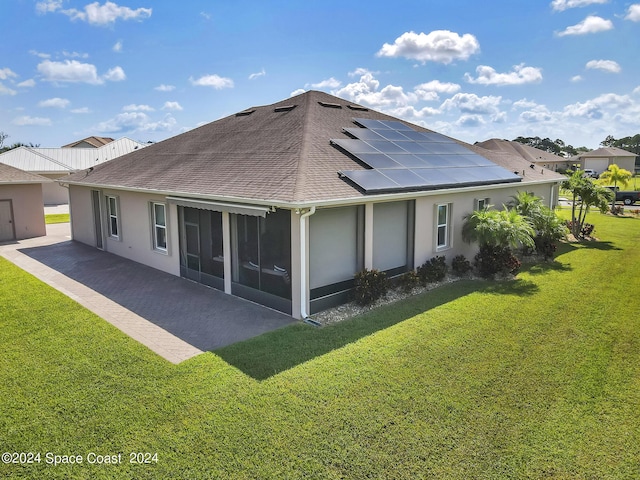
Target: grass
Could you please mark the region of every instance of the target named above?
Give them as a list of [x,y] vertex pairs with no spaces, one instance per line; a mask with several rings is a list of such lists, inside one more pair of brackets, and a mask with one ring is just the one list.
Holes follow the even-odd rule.
[[[71,300],[0,258],[0,413],[0,451],[41,452],[41,465],[0,465],[0,476],[23,478],[505,478],[627,479],[640,478],[640,303],[634,293],[640,261],[640,220],[591,214],[600,241],[563,246],[555,262],[529,267],[513,282],[458,282],[321,330],[300,323],[172,366]],[[45,465],[45,454],[124,454],[120,465]],[[158,463],[130,465],[128,452],[158,452]]]
[[62,213],[58,214],[46,214],[45,217],[45,223],[48,224],[65,223],[69,223],[70,221],[70,214],[68,213]]

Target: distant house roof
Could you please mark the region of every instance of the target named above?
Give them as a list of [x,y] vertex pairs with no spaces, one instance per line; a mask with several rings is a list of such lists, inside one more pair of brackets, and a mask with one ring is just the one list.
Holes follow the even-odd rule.
[[100,137],[93,136],[80,140],[63,146],[60,148],[76,148],[80,147],[85,148],[98,148],[107,144],[114,141],[114,139],[109,137]]
[[0,162],[26,171],[44,174],[51,173],[68,173],[89,168],[146,146],[146,145],[124,137],[97,148],[59,148],[21,147],[0,154]]
[[579,159],[584,158],[622,157],[636,157],[636,154],[616,147],[602,147],[602,148],[579,154],[578,156],[574,157]]
[[[366,193],[339,176],[339,172],[371,169],[331,143],[334,139],[352,139],[343,129],[353,127],[355,118],[394,121],[398,119],[322,92],[310,91],[274,104],[250,108],[97,166],[90,172],[77,173],[65,179],[65,183],[117,188],[227,200],[239,200],[300,205],[313,202],[348,201],[367,197]],[[489,150],[454,140],[458,144],[507,170],[510,175],[517,171],[521,182],[552,182],[557,179],[554,173],[530,168],[530,164],[517,155]],[[432,131],[412,124],[412,128],[422,133]]]
[[499,151],[520,156],[525,160],[532,163],[565,163],[569,161],[567,158],[551,153],[517,142],[498,139],[494,139],[496,138],[477,143],[474,145],[493,151]]
[[50,179],[15,168],[4,164],[0,163],[0,185],[5,184],[19,184],[48,183],[53,181]]

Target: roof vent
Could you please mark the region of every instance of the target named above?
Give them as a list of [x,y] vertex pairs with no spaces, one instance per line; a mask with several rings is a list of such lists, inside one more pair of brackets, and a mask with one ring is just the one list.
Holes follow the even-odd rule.
[[365,107],[358,105],[352,105],[351,104],[347,105],[347,107],[352,110],[363,111],[369,111],[369,109]]
[[342,107],[341,105],[336,103],[332,103],[320,101],[317,103],[324,107],[330,108],[334,108],[341,109]]
[[284,105],[286,106],[282,106],[274,108],[274,112],[281,112],[290,111],[294,109],[297,105]]
[[257,110],[253,109],[250,109],[252,110],[247,110],[240,112],[239,112],[235,114],[236,117],[243,116],[247,116],[255,112]]

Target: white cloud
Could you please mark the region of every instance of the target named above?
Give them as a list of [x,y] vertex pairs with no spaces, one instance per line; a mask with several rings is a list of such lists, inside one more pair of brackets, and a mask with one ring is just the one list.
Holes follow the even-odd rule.
[[630,6],[629,6],[627,14],[624,18],[628,20],[636,22],[640,22],[640,4],[634,4]]
[[458,84],[446,82],[441,82],[437,80],[433,80],[429,82],[423,83],[414,87],[414,92],[420,100],[427,101],[436,101],[440,99],[439,94],[453,94],[459,91],[461,87]]
[[50,12],[54,12],[62,8],[62,0],[45,0],[36,3],[36,12],[40,14],[45,14]]
[[614,28],[612,22],[597,16],[588,16],[581,22],[575,25],[567,27],[564,31],[557,33],[558,36],[563,36],[582,35],[601,32],[610,30]]
[[473,128],[481,126],[485,124],[484,119],[479,115],[463,115],[455,122],[456,126],[468,128]]
[[444,110],[458,109],[463,113],[484,115],[489,114],[497,114],[499,111],[499,106],[503,97],[489,96],[480,97],[475,94],[469,93],[457,93],[452,97],[444,101],[441,107]]
[[12,95],[12,96],[17,94],[17,91],[5,86],[1,83],[0,84],[0,95]]
[[183,110],[183,107],[177,102],[172,101],[168,101],[163,105],[162,110],[168,110],[179,111]]
[[532,67],[528,67],[523,64],[513,66],[513,71],[508,73],[497,73],[493,67],[481,65],[476,68],[477,77],[473,78],[469,73],[465,73],[465,78],[467,82],[474,84],[503,86],[510,85],[519,85],[531,83],[537,83],[542,81],[542,74],[540,68]]
[[575,83],[579,82],[583,80],[583,77],[580,75],[575,75],[569,80],[574,83]]
[[365,69],[357,69],[361,76],[358,82],[351,83],[333,93],[338,96],[360,104],[364,104],[374,108],[390,107],[393,106],[397,107],[406,106],[416,101],[417,96],[411,93],[406,94],[401,86],[388,85],[378,91],[380,83],[374,76],[373,73]]
[[122,41],[118,41],[113,45],[112,49],[114,52],[118,52],[118,53],[122,51],[123,45]]
[[81,63],[75,60],[67,60],[63,62],[57,62],[46,60],[37,65],[38,71],[44,76],[45,81],[64,82],[98,84],[103,83],[102,79],[98,76],[96,66],[86,63]]
[[189,79],[192,85],[197,86],[204,86],[211,87],[218,90],[226,88],[234,88],[234,83],[232,79],[220,76],[216,74],[202,76],[198,79],[193,79],[193,76]]
[[553,0],[551,4],[553,10],[558,11],[563,11],[572,8],[582,7],[587,6],[593,4],[606,4],[610,0]]
[[253,80],[255,79],[266,75],[266,72],[264,68],[259,72],[250,74],[248,78],[251,80]]
[[402,57],[417,60],[423,63],[430,61],[448,64],[456,60],[466,60],[473,54],[477,53],[480,47],[476,37],[470,34],[461,35],[447,30],[436,30],[427,34],[423,33],[417,34],[412,31],[406,32],[396,39],[393,45],[385,43],[381,49],[377,52],[377,56],[384,57]]
[[537,106],[538,104],[534,101],[529,100],[525,98],[517,101],[513,103],[512,107],[513,109],[520,108],[531,108]]
[[17,86],[23,88],[28,88],[33,87],[37,84],[36,83],[34,79],[30,79],[26,80],[17,84]]
[[154,90],[165,92],[169,92],[174,90],[175,88],[176,87],[172,85],[168,85],[162,84],[154,88]]
[[148,115],[142,112],[136,112],[128,112],[122,113],[111,119],[100,123],[93,128],[93,130],[106,133],[131,132],[147,132],[172,131],[175,127],[177,123],[175,119],[168,113],[162,120],[152,122]]
[[208,13],[203,11],[202,13],[201,11],[199,15],[205,19],[206,21],[211,20],[212,16],[212,15]]
[[41,58],[46,59],[50,58],[51,56],[50,54],[42,53],[34,50],[30,50],[29,53],[32,55],[37,56]]
[[0,80],[6,80],[13,77],[14,78],[18,77],[18,75],[10,69],[8,68],[4,68],[0,69]]
[[126,79],[126,76],[124,70],[119,66],[117,66],[107,71],[109,72],[104,75],[104,79],[111,81],[122,81]]
[[50,99],[44,100],[38,103],[38,107],[51,108],[59,108],[63,109],[67,107],[71,102],[67,99],[56,97]]
[[610,60],[592,60],[586,63],[586,69],[595,69],[600,70],[611,73],[618,73],[622,70],[620,66],[617,62]]
[[610,93],[603,94],[593,99],[588,100],[584,102],[579,102],[565,106],[563,114],[569,117],[580,117],[588,119],[600,119],[604,117],[607,111],[611,111],[617,114],[622,113],[626,110],[637,108],[637,106],[629,96],[625,95],[620,95]]
[[79,114],[84,114],[91,113],[91,110],[87,107],[83,107],[79,108],[70,110],[72,112],[70,113]]
[[115,23],[118,20],[142,20],[151,16],[152,12],[152,8],[138,8],[134,10],[128,7],[119,6],[111,1],[106,1],[104,5],[100,5],[98,1],[85,6],[83,11],[75,9],[63,10],[59,10],[63,13],[67,15],[73,20],[78,20],[85,21],[92,25],[107,25]]
[[533,105],[530,109],[525,111],[520,114],[519,118],[523,121],[527,123],[538,123],[551,121],[554,118],[551,112],[543,105]]
[[53,124],[49,118],[22,116],[23,117],[18,117],[13,120],[12,124],[20,126],[49,126]]
[[307,91],[304,89],[297,89],[290,93],[290,97],[293,97],[304,93]]
[[62,54],[64,57],[73,58],[80,58],[84,59],[89,58],[89,54],[85,53],[63,51]]
[[326,88],[333,89],[337,88],[341,86],[342,82],[338,80],[333,77],[330,77],[330,78],[317,83],[310,85],[314,88],[321,88],[319,89]]
[[386,112],[390,114],[399,118],[405,119],[409,121],[418,121],[428,117],[431,117],[442,113],[439,109],[428,107],[417,109],[413,106],[407,106],[390,109]]
[[87,63],[82,63],[76,60],[66,60],[63,62],[45,60],[36,67],[46,81],[56,82],[85,83],[96,85],[103,84],[104,80],[115,81],[120,81],[125,79],[126,77],[121,67],[115,67],[111,69],[102,78],[98,74],[95,65]]
[[131,104],[123,107],[122,110],[126,112],[141,111],[146,111],[151,112],[155,110],[154,108],[148,105],[141,105]]

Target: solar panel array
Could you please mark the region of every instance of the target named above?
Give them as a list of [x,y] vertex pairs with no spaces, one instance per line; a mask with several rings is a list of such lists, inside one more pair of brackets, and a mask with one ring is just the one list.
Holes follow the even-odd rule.
[[520,177],[442,135],[432,132],[419,132],[398,121],[386,121],[357,118],[353,120],[361,127],[345,128],[344,131],[353,138],[343,139],[331,139],[331,143],[349,153],[368,168],[364,170],[344,170],[337,173],[347,179],[367,193],[392,192],[410,190],[424,190],[522,181]]

